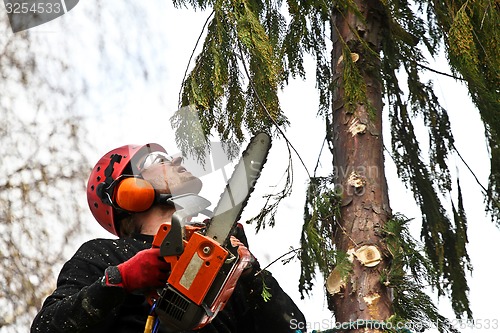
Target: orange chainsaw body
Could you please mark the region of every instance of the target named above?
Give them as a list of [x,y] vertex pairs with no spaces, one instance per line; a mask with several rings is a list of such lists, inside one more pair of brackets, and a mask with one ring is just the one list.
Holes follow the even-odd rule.
[[[164,256],[164,260],[171,264],[171,273],[167,282],[167,288],[162,291],[156,311],[160,313],[160,318],[164,318],[164,322],[172,323],[174,329],[198,329],[209,323],[219,311],[223,309],[232,294],[238,280],[251,258],[249,251],[244,247],[239,247],[236,253],[232,253],[212,239],[203,235],[199,232],[201,228],[186,225],[184,230],[183,251],[181,255]],[[169,232],[171,227],[170,223],[163,223],[154,239],[153,246],[160,247],[164,239]]]

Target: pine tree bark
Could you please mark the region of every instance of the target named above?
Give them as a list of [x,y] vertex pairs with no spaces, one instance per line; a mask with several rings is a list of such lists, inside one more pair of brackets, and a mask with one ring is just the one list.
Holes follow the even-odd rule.
[[[389,258],[385,255],[384,246],[381,240],[380,229],[391,215],[384,166],[382,128],[382,86],[380,78],[380,60],[377,56],[380,52],[381,38],[386,22],[383,5],[377,0],[354,0],[364,20],[347,10],[332,12],[332,67],[334,71],[333,115],[328,129],[330,148],[333,154],[333,166],[336,173],[336,190],[342,194],[342,202],[340,224],[336,229],[334,239],[337,249],[349,253],[363,251],[364,260],[360,255],[352,255],[352,271],[346,280],[343,288],[329,298],[329,304],[335,315],[336,321],[341,323],[352,322],[360,319],[385,320],[392,314],[390,290],[381,282],[381,271],[388,267]],[[347,105],[344,94],[345,90],[343,72],[344,61],[342,56],[344,44],[349,46],[353,59],[363,78],[369,103],[357,103],[351,107]],[[370,250],[382,254],[381,260],[369,261],[373,253],[364,252],[369,245]],[[374,329],[358,328],[350,332],[378,332]],[[375,51],[376,55],[367,51],[365,46],[360,42],[359,37]]]

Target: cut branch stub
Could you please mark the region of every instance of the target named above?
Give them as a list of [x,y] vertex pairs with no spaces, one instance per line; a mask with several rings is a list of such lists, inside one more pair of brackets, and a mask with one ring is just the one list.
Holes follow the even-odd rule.
[[339,293],[345,286],[346,284],[345,278],[342,278],[341,274],[337,268],[334,268],[330,274],[329,275],[326,281],[326,288],[328,292],[332,295]]
[[[351,58],[354,63],[358,61],[359,59],[360,58],[358,53],[351,53]],[[341,54],[337,62],[337,65],[340,65],[343,61],[344,57]]]
[[360,175],[353,171],[349,176],[347,180],[347,184],[350,186],[354,187],[355,191],[355,194],[359,195],[359,196],[364,194],[364,188],[367,182],[365,177],[361,175]]
[[365,245],[356,250],[354,254],[358,260],[363,266],[368,267],[374,267],[378,265],[382,259],[381,256],[380,252],[377,247],[376,247],[372,245]]
[[351,122],[351,124],[349,128],[349,132],[351,133],[353,137],[358,134],[362,134],[366,133],[366,130],[367,126],[361,122],[358,118],[354,118]]

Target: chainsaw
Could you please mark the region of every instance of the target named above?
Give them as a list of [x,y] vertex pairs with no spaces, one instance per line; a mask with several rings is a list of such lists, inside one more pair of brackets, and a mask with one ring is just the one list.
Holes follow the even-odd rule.
[[[201,328],[211,322],[227,303],[241,274],[251,261],[251,255],[245,247],[231,247],[230,238],[259,177],[271,146],[271,137],[265,133],[260,133],[253,137],[236,166],[213,212],[206,210],[211,203],[202,197],[192,194],[175,197],[171,199],[178,209],[173,215],[170,223],[161,224],[152,245],[160,248],[160,254],[171,266],[171,272],[165,287],[158,291],[154,306],[154,310],[161,323],[169,329],[176,331],[187,331]],[[188,220],[199,213],[211,216],[205,224],[189,224]]]

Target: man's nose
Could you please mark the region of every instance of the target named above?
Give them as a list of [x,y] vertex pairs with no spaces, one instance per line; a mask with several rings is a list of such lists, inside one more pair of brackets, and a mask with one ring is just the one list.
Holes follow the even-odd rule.
[[181,156],[177,156],[179,157],[174,157],[171,162],[171,164],[177,166],[181,165],[183,161],[183,157]]

